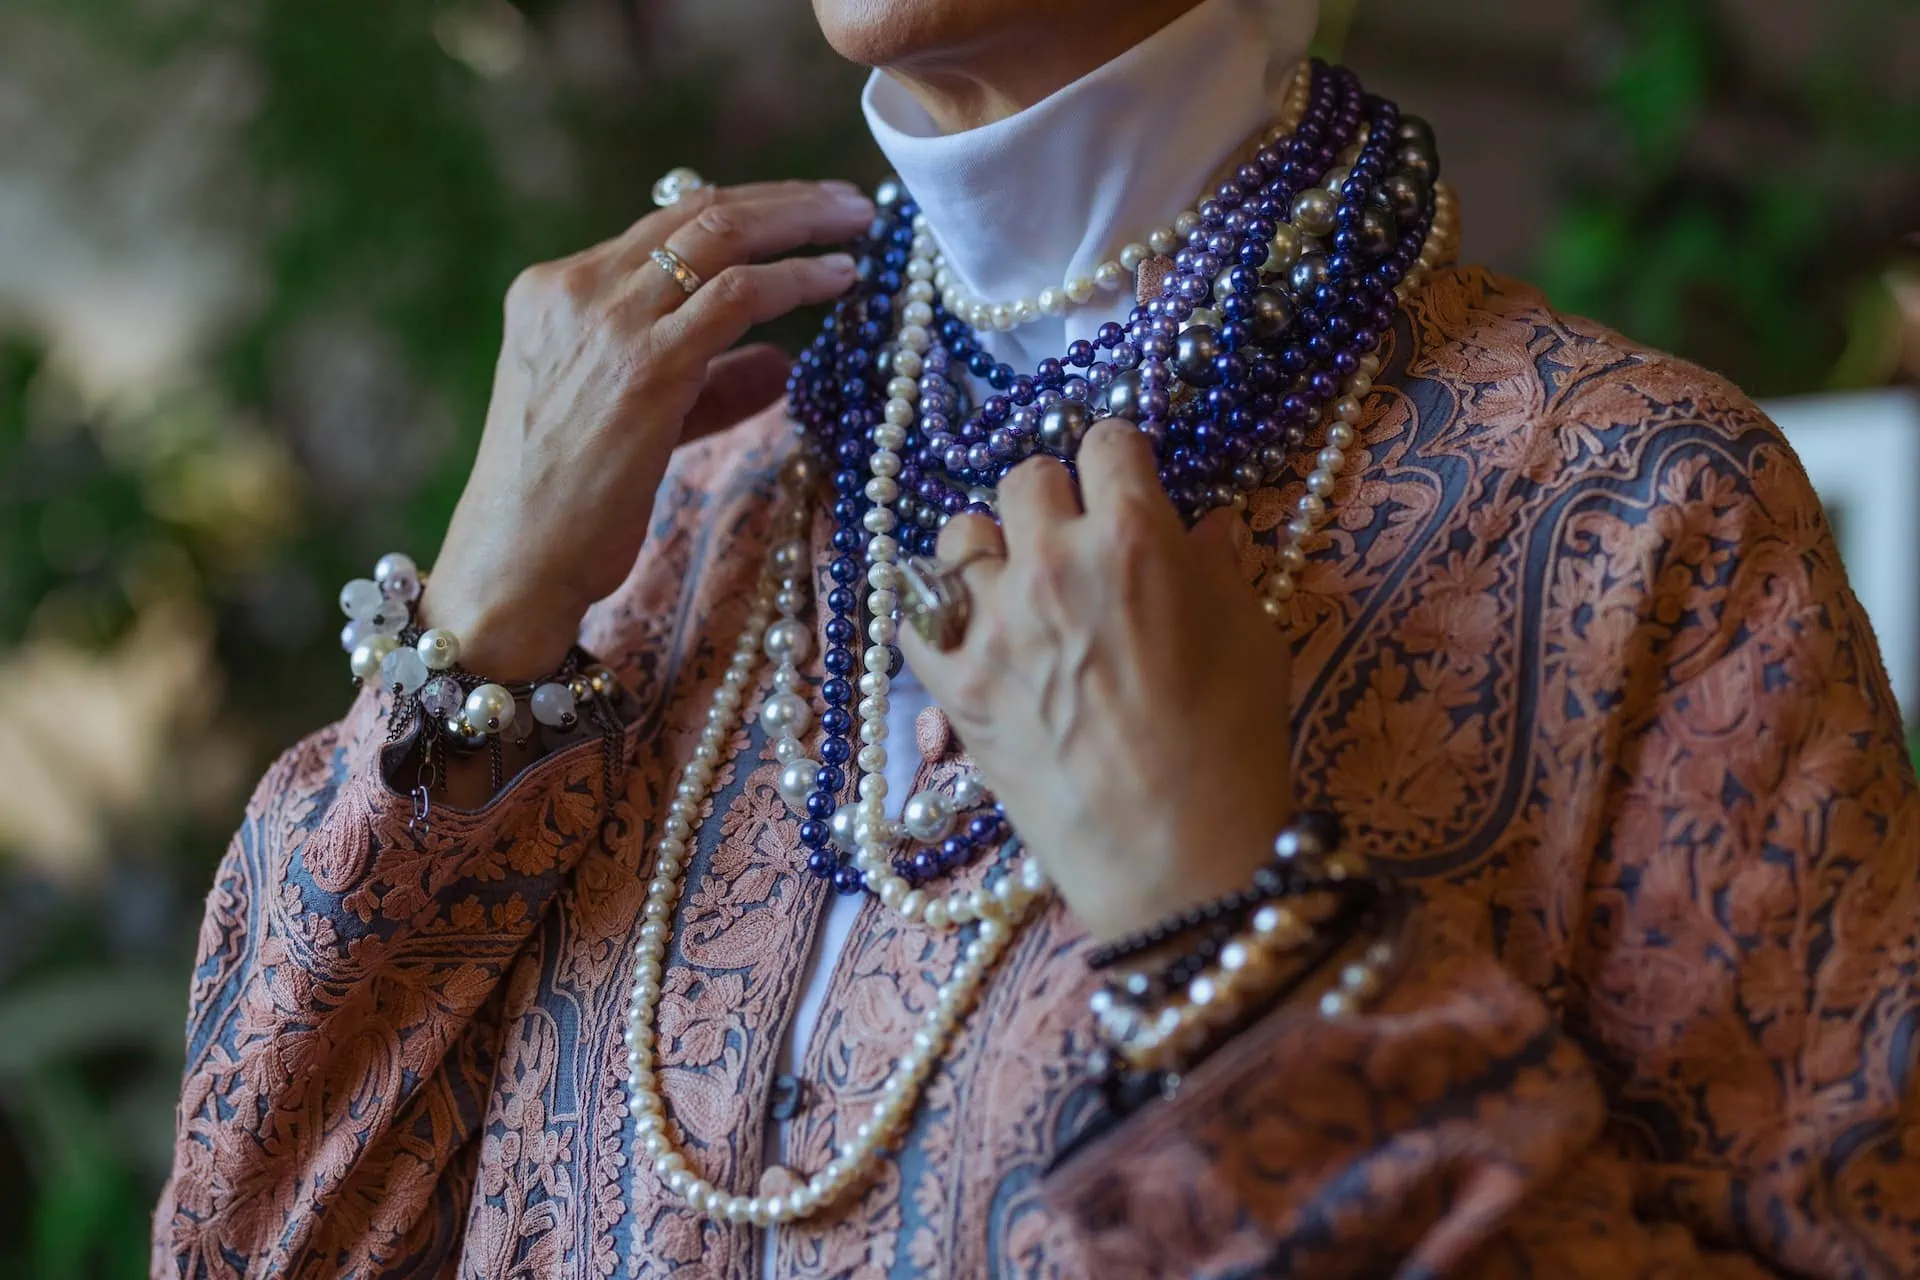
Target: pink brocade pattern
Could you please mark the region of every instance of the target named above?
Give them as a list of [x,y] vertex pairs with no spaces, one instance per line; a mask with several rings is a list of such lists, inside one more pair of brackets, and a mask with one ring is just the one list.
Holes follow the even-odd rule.
[[[1312,552],[1296,601],[1294,771],[1302,801],[1338,809],[1360,847],[1419,891],[1412,961],[1375,1010],[1332,1027],[1291,1006],[1276,1010],[1189,1075],[1177,1097],[1112,1126],[1079,1068],[1091,1037],[1079,932],[1057,904],[1038,914],[1003,962],[897,1154],[863,1196],[778,1238],[779,1277],[1517,1276],[1920,1275],[1920,1106],[1913,1081],[1920,1016],[1920,803],[1874,643],[1797,462],[1768,422],[1720,379],[1548,309],[1534,290],[1472,270],[1438,275],[1400,328],[1326,541]],[[379,772],[380,716],[374,697],[285,754],[266,775],[215,878],[194,973],[175,1168],[155,1218],[155,1277],[719,1278],[758,1274],[759,1232],[698,1219],[628,1167],[621,1031],[652,833],[743,619],[786,428],[771,415],[678,453],[642,560],[584,637],[640,696],[626,785],[607,816],[595,743],[540,761],[476,814],[443,814],[423,837]],[[757,726],[741,730],[692,863],[660,1010],[664,1087],[690,1161],[723,1186],[755,1189],[771,1078],[826,891],[801,868],[796,821],[774,791],[775,766]],[[782,1133],[790,1162],[812,1169],[859,1118],[952,960],[956,940],[906,927],[868,906],[804,1056],[811,1097]],[[1305,476],[1252,502],[1256,536],[1279,524]],[[1259,535],[1245,547],[1250,576],[1272,552]]]

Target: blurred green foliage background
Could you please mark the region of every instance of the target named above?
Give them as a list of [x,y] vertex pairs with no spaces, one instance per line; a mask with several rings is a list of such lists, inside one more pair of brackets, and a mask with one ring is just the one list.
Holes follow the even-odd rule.
[[[209,0],[0,0],[0,131],[18,140],[0,172],[0,599],[0,839],[0,1275],[49,1280],[143,1275],[149,1208],[167,1163],[184,994],[202,894],[252,779],[277,750],[340,711],[349,697],[331,603],[338,584],[393,547],[429,560],[466,473],[486,402],[505,286],[518,268],[614,233],[645,209],[653,176],[688,161],[719,181],[780,175],[879,176],[855,106],[860,74],[830,57],[798,4],[584,0]],[[1705,361],[1764,394],[1869,384],[1896,376],[1903,320],[1887,281],[1905,265],[1882,209],[1920,157],[1920,100],[1900,94],[1884,29],[1897,0],[1847,0],[1822,9],[1819,42],[1789,78],[1757,87],[1743,63],[1740,23],[1703,0],[1595,0],[1571,7],[1573,49],[1553,90],[1578,126],[1565,149],[1513,162],[1548,191],[1549,215],[1525,256],[1558,302]],[[1392,15],[1330,3],[1322,41],[1350,43],[1363,72],[1390,92],[1420,65],[1368,67],[1364,53]],[[1791,147],[1715,146],[1714,123],[1762,94]],[[32,240],[81,208],[98,258],[70,264]],[[1476,192],[1463,197],[1471,241]]]

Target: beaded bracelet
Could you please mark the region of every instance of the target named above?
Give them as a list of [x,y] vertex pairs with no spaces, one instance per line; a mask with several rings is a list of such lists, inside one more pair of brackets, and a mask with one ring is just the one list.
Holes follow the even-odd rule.
[[1156,972],[1138,971],[1111,977],[1089,1002],[1104,1044],[1091,1063],[1116,1108],[1128,1110],[1155,1094],[1166,1095],[1178,1087],[1180,1073],[1266,1010],[1290,997],[1344,950],[1366,938],[1361,954],[1343,965],[1335,985],[1319,997],[1318,1014],[1331,1019],[1346,1015],[1378,990],[1398,951],[1393,940],[1406,903],[1389,882],[1366,875],[1357,858],[1338,852],[1338,825],[1318,814],[1290,826],[1276,842],[1275,863],[1257,872],[1254,886],[1180,914],[1095,953],[1107,964],[1151,950],[1205,923],[1206,935]]
[[1351,881],[1357,883],[1366,871],[1362,860],[1337,852],[1342,836],[1337,817],[1321,810],[1303,813],[1275,839],[1272,862],[1256,870],[1250,886],[1188,908],[1092,951],[1086,959],[1091,968],[1103,969],[1136,955],[1159,949],[1167,943],[1203,927],[1243,921],[1247,915],[1267,901],[1309,891],[1323,878],[1331,887]]
[[373,578],[351,580],[340,592],[340,605],[348,620],[340,636],[354,676],[393,694],[388,741],[394,743],[419,727],[419,775],[413,791],[415,829],[428,830],[432,793],[444,780],[444,755],[485,749],[488,753],[491,789],[498,793],[504,782],[502,739],[517,726],[516,745],[525,745],[536,733],[569,734],[588,718],[598,730],[606,747],[603,771],[609,798],[620,769],[622,724],[614,707],[623,693],[613,673],[576,645],[555,672],[536,680],[504,682],[489,679],[460,666],[461,640],[447,628],[418,628],[412,615],[426,582],[411,557],[391,552],[376,563]]

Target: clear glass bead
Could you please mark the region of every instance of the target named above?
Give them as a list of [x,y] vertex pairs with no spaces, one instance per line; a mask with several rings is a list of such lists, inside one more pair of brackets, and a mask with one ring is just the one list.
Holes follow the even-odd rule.
[[420,691],[420,701],[427,712],[439,718],[451,717],[463,707],[465,696],[456,679],[446,676],[435,676],[427,681]]
[[403,696],[410,696],[422,687],[428,678],[429,672],[425,663],[413,648],[397,647],[385,656],[381,664],[381,684]]
[[370,619],[380,612],[387,601],[378,584],[371,579],[362,578],[349,581],[341,590],[339,598],[340,607],[348,618],[358,620]]

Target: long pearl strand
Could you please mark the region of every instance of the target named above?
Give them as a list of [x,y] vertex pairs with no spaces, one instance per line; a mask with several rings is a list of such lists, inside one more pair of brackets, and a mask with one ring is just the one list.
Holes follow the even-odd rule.
[[884,813],[889,669],[898,632],[900,569],[894,504],[900,494],[896,477],[904,464],[900,451],[916,418],[925,353],[932,347],[932,291],[928,255],[914,254],[908,264],[901,326],[895,343],[882,424],[875,429],[866,495],[873,505],[864,518],[868,530],[870,643],[863,655],[862,700],[858,707],[860,749],[854,758],[861,772],[853,832],[854,864],[883,905],[905,919],[935,929],[956,928],[973,921],[1004,921],[1018,916],[1047,883],[1038,863],[1022,853],[992,887],[933,895],[915,888],[893,869],[886,849],[892,834]]
[[[1377,353],[1369,353],[1325,412],[1326,442],[1306,480],[1307,491],[1298,499],[1274,565],[1262,584],[1262,605],[1269,618],[1280,620],[1297,588],[1297,576],[1305,567],[1304,541],[1316,533],[1330,517],[1334,495],[1351,450],[1358,440],[1357,424],[1363,416],[1363,403],[1382,364]],[[1428,272],[1452,258],[1457,242],[1457,207],[1451,188],[1440,182],[1435,189],[1435,215],[1416,265],[1395,289],[1396,303],[1403,304],[1423,287]]]
[[[885,844],[895,829],[885,818],[886,713],[893,642],[898,634],[898,499],[905,441],[918,413],[919,383],[933,339],[937,247],[927,235],[910,257],[882,424],[875,428],[865,491],[870,625],[861,678],[859,774],[854,828],[855,862],[885,906],[932,929],[979,923],[913,1034],[909,1051],[889,1070],[872,1113],[836,1148],[835,1156],[791,1191],[753,1196],[734,1195],[696,1174],[674,1142],[658,1075],[657,1020],[665,952],[683,883],[692,832],[711,794],[724,747],[737,727],[762,653],[776,664],[769,698],[798,693],[806,644],[798,618],[810,467],[797,459],[781,472],[785,502],[775,516],[775,542],[731,661],[711,701],[701,739],[679,778],[659,841],[638,937],[627,1027],[629,1113],[635,1126],[635,1183],[649,1164],[669,1192],[706,1217],[764,1226],[811,1217],[863,1184],[911,1118],[926,1084],[1032,904],[1050,888],[1037,860],[1022,855],[992,887],[938,897],[914,889],[886,862]],[[1325,521],[1360,410],[1381,362],[1369,354],[1325,412],[1329,441],[1317,459],[1276,570],[1262,587],[1266,611],[1277,620],[1303,561],[1298,544]],[[1455,229],[1452,195],[1443,188],[1436,192],[1435,218],[1417,265],[1397,291],[1403,302],[1428,271],[1447,259]],[[776,751],[785,765],[799,753],[798,736],[809,719],[783,702],[773,716],[783,730]]]
[[[1201,220],[1196,209],[1190,206],[1165,226],[1155,227],[1140,240],[1126,243],[1113,258],[1101,261],[1089,273],[1071,277],[1059,285],[1042,288],[1037,294],[998,302],[979,298],[961,284],[937,246],[930,256],[935,266],[930,278],[946,309],[978,331],[1009,331],[1047,316],[1059,316],[1100,296],[1119,294],[1134,284],[1137,269],[1151,258],[1175,254]],[[1312,79],[1309,64],[1303,61],[1294,68],[1279,118],[1262,136],[1266,144],[1292,134],[1307,109]]]
[[[1019,910],[984,919],[922,1016],[907,1051],[888,1072],[873,1110],[836,1149],[835,1157],[788,1193],[749,1196],[730,1193],[697,1174],[674,1142],[659,1073],[657,1019],[666,949],[684,881],[690,840],[711,792],[724,749],[739,723],[772,617],[786,558],[775,555],[764,572],[726,672],[713,695],[697,747],[680,775],[655,854],[634,960],[627,1024],[628,1110],[634,1129],[636,1186],[641,1170],[651,1169],[669,1191],[702,1216],[763,1227],[810,1217],[867,1181],[886,1148],[899,1136],[989,973],[1015,935],[1025,908],[1046,887],[1036,862],[1027,861],[1017,874]],[[790,464],[781,474],[786,505],[775,515],[776,548],[805,529],[807,468]]]

